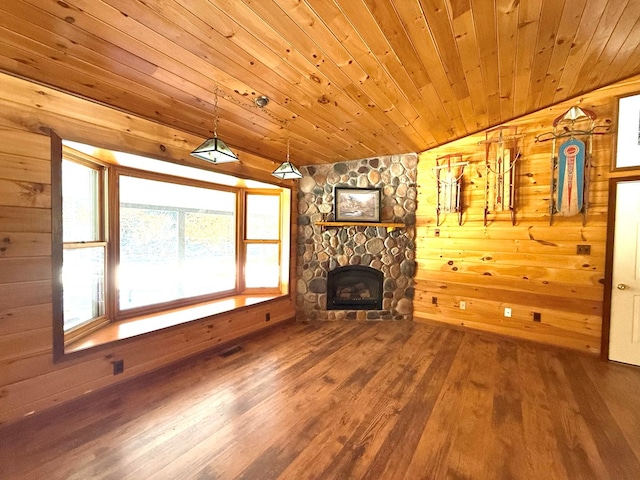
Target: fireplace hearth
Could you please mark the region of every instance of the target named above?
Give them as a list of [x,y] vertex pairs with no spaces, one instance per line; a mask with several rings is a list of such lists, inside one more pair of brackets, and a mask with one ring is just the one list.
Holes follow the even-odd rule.
[[328,272],[327,281],[327,310],[381,310],[383,293],[383,272],[374,268],[360,265],[350,265],[336,268]]

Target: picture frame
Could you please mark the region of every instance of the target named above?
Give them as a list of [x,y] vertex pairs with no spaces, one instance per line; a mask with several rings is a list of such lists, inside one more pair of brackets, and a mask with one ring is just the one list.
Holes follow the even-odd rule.
[[381,188],[363,188],[341,187],[335,187],[334,192],[334,211],[335,221],[342,222],[380,222],[381,208]]
[[617,113],[617,131],[615,147],[615,154],[613,164],[613,169],[626,169],[640,166],[640,93],[630,95],[618,98]]

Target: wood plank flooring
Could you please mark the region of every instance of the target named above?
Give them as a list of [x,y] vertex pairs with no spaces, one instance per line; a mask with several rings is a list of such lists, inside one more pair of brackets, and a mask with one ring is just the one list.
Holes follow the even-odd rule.
[[58,409],[0,429],[0,475],[1,479],[256,479],[376,479],[577,479],[620,480],[640,478],[640,369],[604,362],[583,354],[483,334],[409,322],[298,323],[277,327],[263,337],[243,343],[241,351],[228,357],[209,355]]

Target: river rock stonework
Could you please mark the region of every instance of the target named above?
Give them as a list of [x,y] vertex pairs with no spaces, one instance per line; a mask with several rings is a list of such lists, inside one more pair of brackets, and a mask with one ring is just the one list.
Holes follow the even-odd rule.
[[[415,230],[417,159],[416,154],[406,154],[360,160],[327,165],[300,167],[303,176],[298,185],[297,290],[296,298],[297,319],[302,321],[321,320],[412,320],[415,267]],[[337,267],[345,265],[365,265],[382,271],[384,275],[383,302],[382,310],[326,310],[327,273]],[[329,227],[322,229],[316,222],[334,220],[334,187],[380,188],[382,192],[381,222],[405,223],[406,227],[389,232],[385,227],[350,226],[337,228]]]

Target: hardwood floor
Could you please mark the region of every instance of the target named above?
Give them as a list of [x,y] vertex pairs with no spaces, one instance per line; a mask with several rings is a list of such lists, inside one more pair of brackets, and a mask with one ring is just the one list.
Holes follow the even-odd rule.
[[224,358],[216,354],[144,378],[98,396],[0,429],[0,479],[13,479],[313,479],[604,479],[619,480],[640,478],[640,369],[609,363],[578,353],[438,326],[400,322],[292,324],[276,328],[265,337],[244,343],[240,352]]

